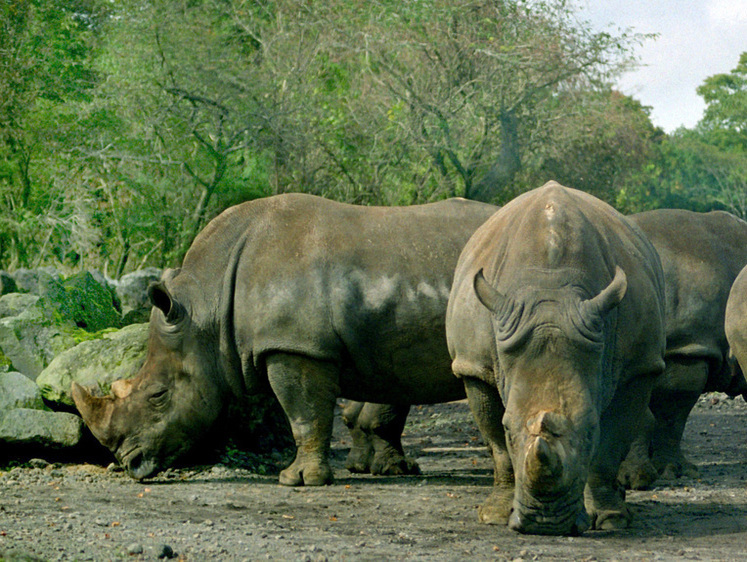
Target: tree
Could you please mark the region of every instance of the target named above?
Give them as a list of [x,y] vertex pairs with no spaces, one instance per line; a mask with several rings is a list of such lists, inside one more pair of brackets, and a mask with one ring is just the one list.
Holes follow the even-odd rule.
[[717,74],[706,79],[702,85],[697,88],[697,93],[704,99],[706,106],[703,118],[698,125],[698,130],[708,142],[725,150],[736,151],[743,153],[747,151],[747,51],[741,54],[737,67],[727,74]]
[[[204,223],[230,204],[285,191],[302,191],[360,204],[411,204],[460,195],[502,202],[553,177],[610,197],[628,165],[638,166],[650,140],[634,141],[635,134],[651,135],[640,110],[610,91],[608,80],[632,61],[632,49],[639,35],[592,33],[587,24],[577,22],[573,3],[562,0],[468,0],[421,2],[316,0],[300,3],[293,0],[75,0],[74,5],[60,0],[14,0],[26,10],[3,28],[17,62],[3,67],[4,84],[21,83],[3,107],[5,144],[0,149],[0,180],[4,189],[0,206],[0,266],[58,262],[70,267],[101,267],[115,276],[144,264],[176,265]],[[601,125],[615,123],[612,134]]]
[[0,8],[0,263],[18,266],[36,263],[39,256],[34,249],[46,246],[63,231],[72,231],[75,223],[71,198],[66,196],[64,187],[66,174],[57,174],[58,166],[48,166],[48,159],[60,146],[70,142],[70,135],[75,126],[69,107],[89,99],[96,77],[90,66],[96,25],[101,13],[93,2],[82,0],[71,2],[59,0],[7,0]]

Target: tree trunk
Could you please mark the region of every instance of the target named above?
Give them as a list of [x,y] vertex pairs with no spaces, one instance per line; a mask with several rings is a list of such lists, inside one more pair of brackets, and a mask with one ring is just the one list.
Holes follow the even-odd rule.
[[486,202],[494,202],[512,181],[521,168],[520,149],[518,135],[518,118],[513,110],[502,111],[500,116],[501,132],[501,150],[496,160],[482,179],[468,187],[465,198]]

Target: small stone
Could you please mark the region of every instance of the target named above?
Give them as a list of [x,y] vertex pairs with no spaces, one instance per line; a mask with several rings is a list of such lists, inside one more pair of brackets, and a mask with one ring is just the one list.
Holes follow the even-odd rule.
[[28,461],[29,466],[36,469],[44,469],[51,465],[50,464],[49,462],[43,459],[35,458],[33,458]]
[[170,559],[175,557],[175,554],[172,548],[169,545],[165,544],[158,547],[157,551],[157,558],[161,559],[166,558]]
[[132,543],[127,547],[127,551],[128,555],[138,555],[143,553],[144,549],[142,545],[138,543]]

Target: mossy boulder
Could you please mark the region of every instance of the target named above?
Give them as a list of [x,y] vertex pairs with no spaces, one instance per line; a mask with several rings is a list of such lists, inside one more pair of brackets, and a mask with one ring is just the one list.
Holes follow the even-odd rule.
[[135,376],[144,362],[147,349],[148,324],[133,324],[122,329],[103,333],[99,338],[83,342],[55,357],[38,377],[36,381],[45,400],[53,404],[72,406],[71,383],[75,381],[84,386],[96,386],[107,394],[111,385],[116,380]]
[[51,278],[41,278],[38,287],[38,294],[47,300],[57,311],[63,319],[72,321],[76,326],[89,332],[96,332],[107,328],[120,326],[121,316],[115,305],[115,296],[112,290],[100,281],[96,280],[90,272],[85,271],[70,277],[62,281]]
[[13,369],[34,380],[56,355],[78,343],[77,329],[73,323],[60,317],[45,299],[39,299],[17,315],[0,319],[0,352]]

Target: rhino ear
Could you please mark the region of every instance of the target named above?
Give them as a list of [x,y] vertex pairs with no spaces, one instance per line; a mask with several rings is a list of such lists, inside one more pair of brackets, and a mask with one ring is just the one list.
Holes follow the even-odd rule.
[[148,297],[153,306],[161,310],[169,324],[173,324],[179,321],[185,315],[185,308],[175,300],[163,281],[159,281],[150,284],[147,290]]
[[473,281],[473,285],[475,293],[482,304],[491,312],[496,313],[502,310],[506,300],[504,296],[489,283],[484,276],[483,269],[480,269],[475,275]]

